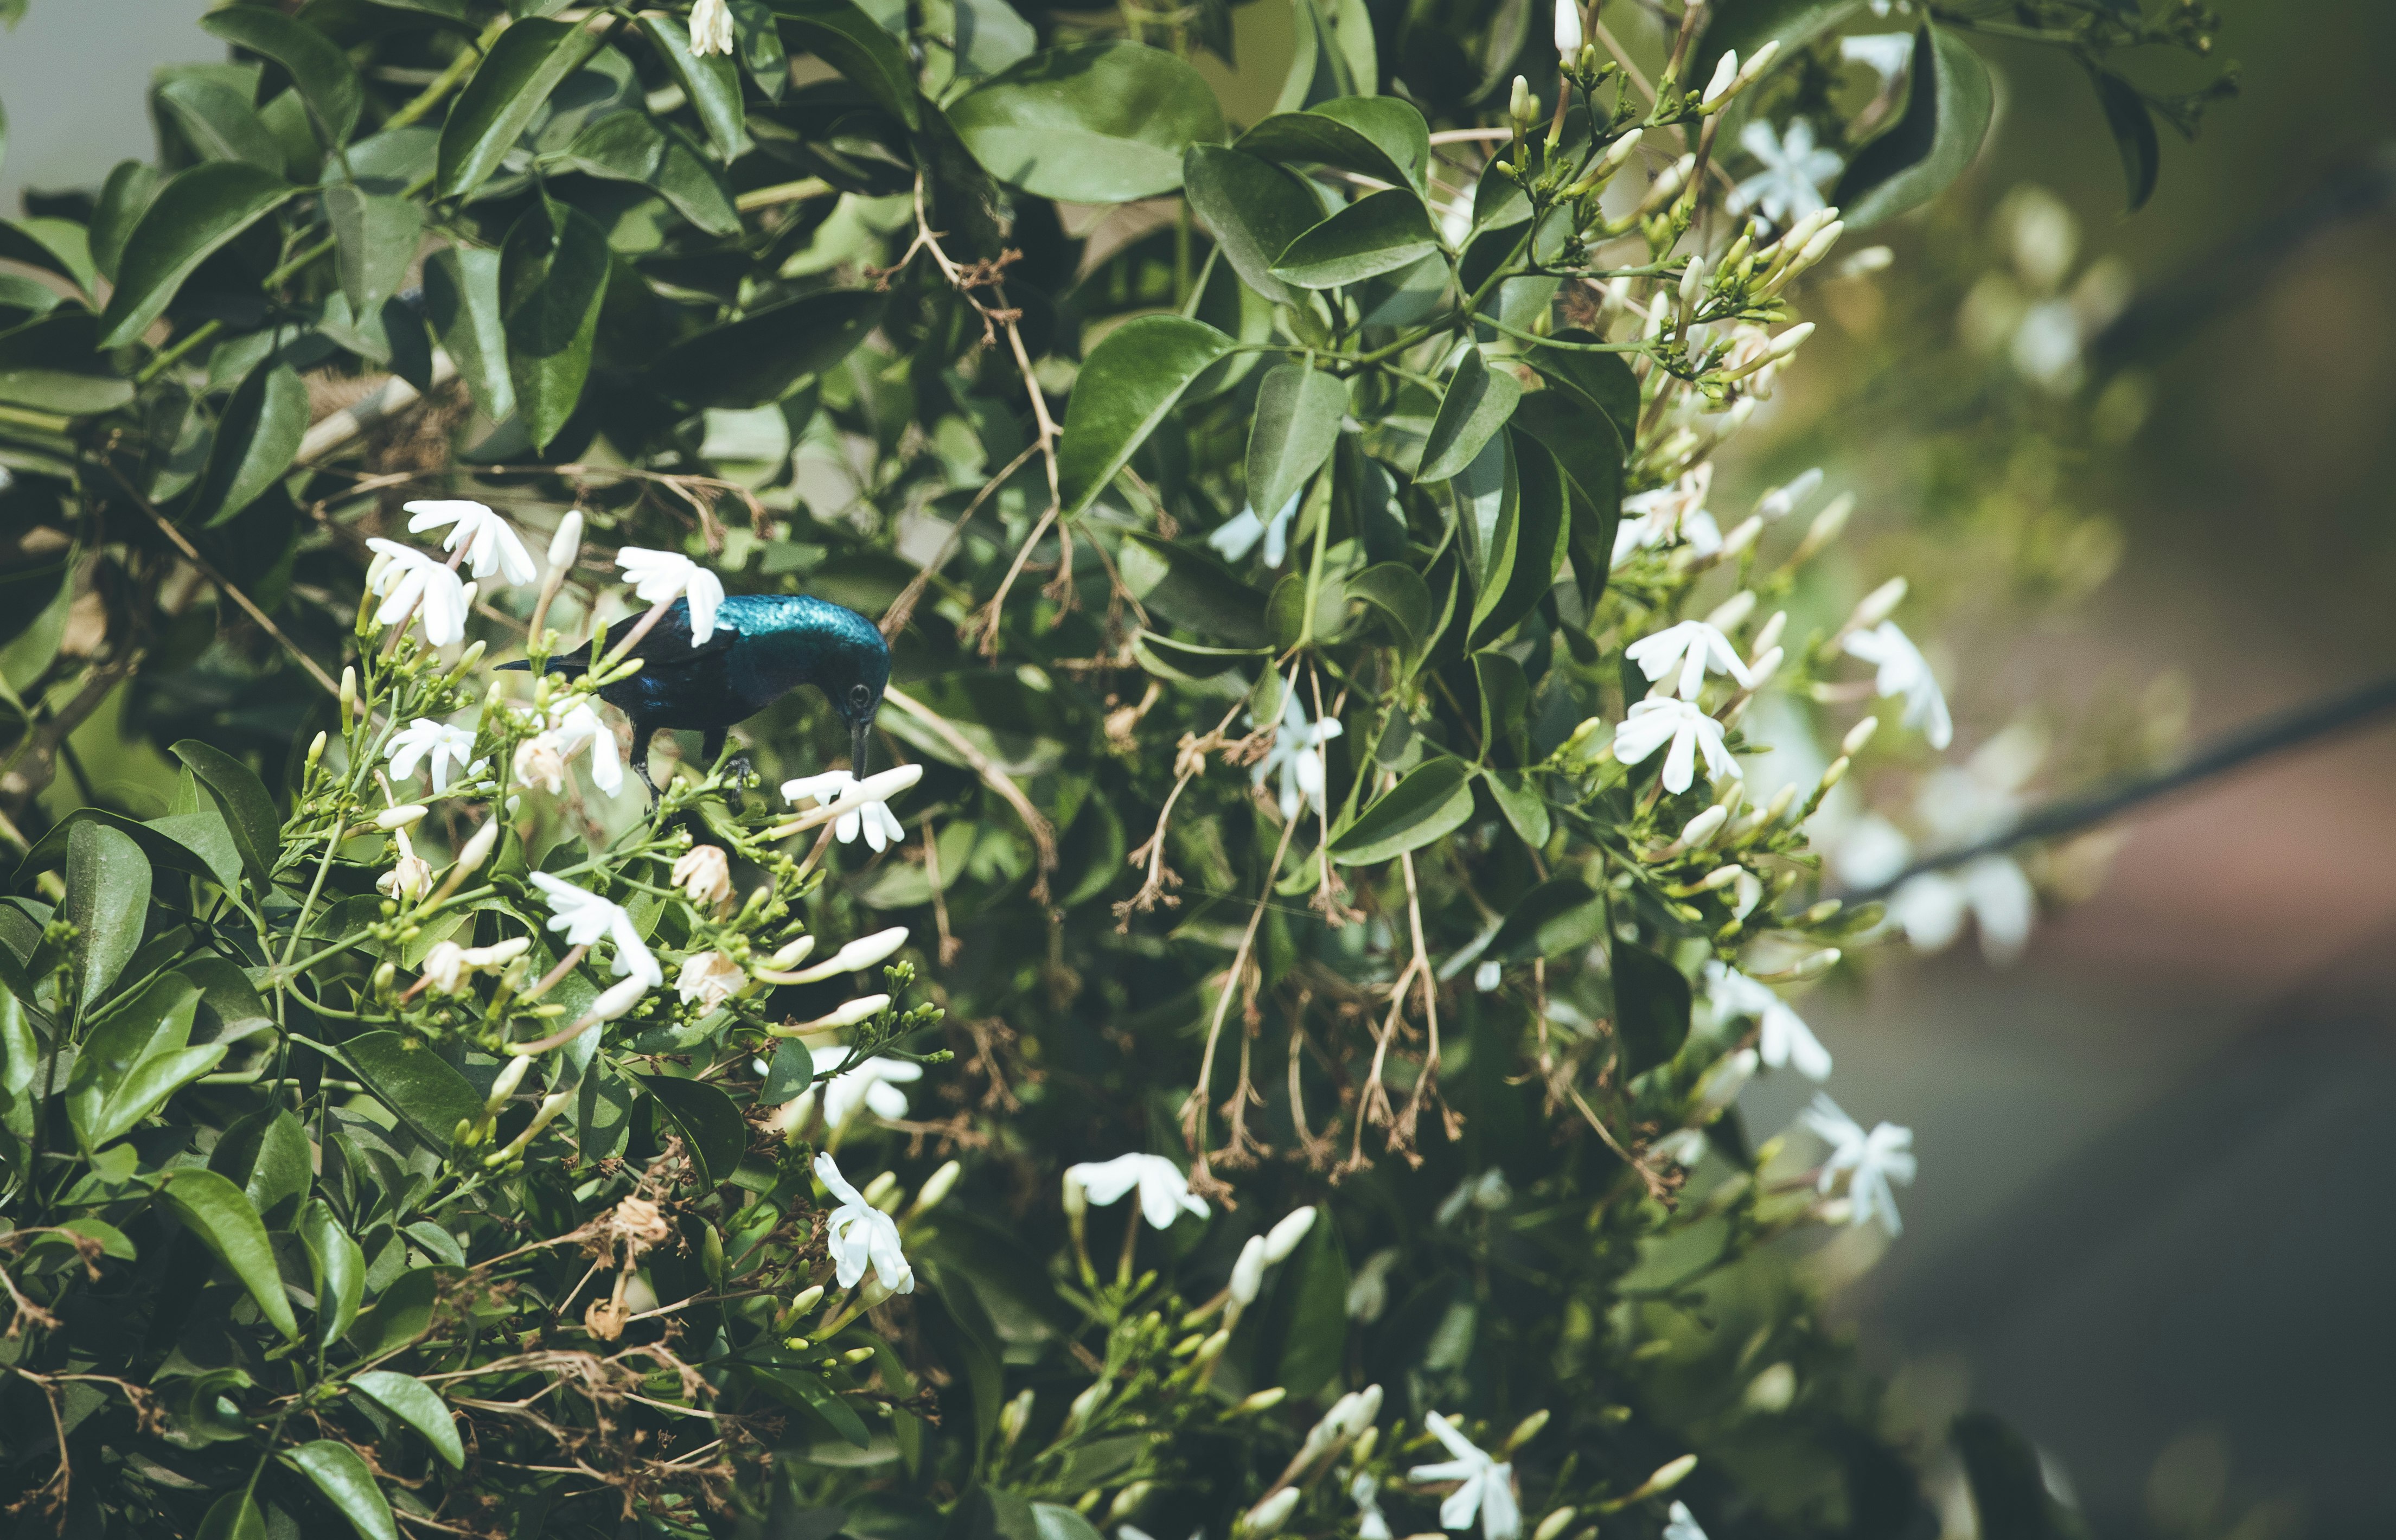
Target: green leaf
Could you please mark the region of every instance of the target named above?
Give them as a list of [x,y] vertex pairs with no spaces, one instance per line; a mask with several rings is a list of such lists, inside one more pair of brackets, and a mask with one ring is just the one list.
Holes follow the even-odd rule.
[[725,408],[758,407],[779,401],[803,379],[832,368],[882,322],[886,297],[872,290],[821,290],[753,312],[741,318],[695,334],[667,350],[650,370],[650,384],[663,394],[693,405]]
[[2091,67],[2091,80],[2123,162],[2126,184],[2127,210],[2133,213],[2143,207],[2154,192],[2160,174],[2160,143],[2152,114],[2143,98],[2125,79],[2110,72]]
[[424,264],[426,319],[465,379],[479,409],[496,423],[512,416],[517,406],[509,370],[505,326],[500,312],[499,289],[500,252],[452,246],[433,254]]
[[1276,113],[1262,120],[1234,141],[1233,149],[1280,163],[1329,166],[1420,192],[1430,151],[1428,126],[1421,113],[1407,102],[1390,97],[1351,97],[1324,102],[1304,112]]
[[64,875],[66,892],[59,915],[77,929],[70,947],[78,1002],[87,1011],[103,999],[139,947],[146,923],[152,885],[150,862],[135,841],[116,830],[94,823],[79,823],[70,834]]
[[1373,193],[1351,205],[1300,234],[1278,258],[1271,271],[1284,282],[1307,289],[1328,289],[1407,267],[1438,250],[1438,240],[1422,200],[1408,191],[1392,190]]
[[282,819],[264,786],[246,765],[206,742],[195,738],[175,742],[171,750],[193,773],[209,793],[229,830],[246,870],[262,891],[269,886],[275,857],[279,850]]
[[736,1104],[721,1090],[699,1081],[659,1075],[640,1077],[643,1084],[666,1110],[681,1132],[699,1167],[702,1187],[711,1188],[729,1179],[748,1144],[748,1129]]
[[1401,562],[1381,562],[1346,579],[1348,597],[1366,601],[1388,617],[1398,632],[1409,672],[1431,644],[1436,620],[1434,603],[1421,576]]
[[1848,230],[1862,230],[1925,204],[1954,182],[1971,164],[1986,135],[1993,113],[1993,93],[1987,69],[1975,51],[1956,34],[1927,24],[1917,33],[1908,103],[1901,119],[1855,154],[1830,200],[1841,208]]
[[1030,1505],[1034,1540],[1102,1540],[1099,1531],[1081,1513],[1070,1507],[1055,1503],[1034,1502]]
[[359,1315],[350,1336],[354,1347],[366,1358],[375,1358],[419,1339],[430,1326],[443,1278],[439,1269],[421,1268],[402,1274],[368,1308]]
[[707,162],[692,143],[670,125],[660,125],[641,113],[624,112],[599,117],[579,133],[565,153],[576,168],[607,179],[652,187],[680,213],[705,232],[717,235],[736,235],[741,227],[733,195],[720,170]]
[[912,130],[922,126],[924,102],[915,86],[912,67],[900,42],[850,0],[767,0],[772,11],[781,20],[784,37],[820,58]]
[[1578,950],[1604,936],[1606,908],[1601,897],[1577,878],[1558,877],[1537,884],[1514,904],[1482,956],[1502,962],[1523,962],[1540,957],[1556,957]]
[[346,1334],[358,1317],[367,1266],[362,1250],[323,1199],[310,1201],[300,1214],[300,1233],[309,1258],[317,1308],[316,1344],[326,1348]]
[[1276,303],[1297,303],[1298,292],[1271,273],[1272,263],[1292,241],[1323,219],[1321,203],[1298,177],[1258,157],[1218,145],[1197,143],[1184,154],[1183,187],[1194,211],[1216,236],[1219,249],[1245,284]]
[[282,146],[246,96],[222,81],[202,75],[181,75],[165,82],[154,93],[156,102],[201,160],[242,162],[279,176],[286,161]]
[[196,1533],[196,1540],[269,1540],[264,1517],[248,1489],[229,1491],[210,1506]]
[[205,472],[194,491],[186,520],[206,528],[231,522],[288,472],[306,431],[310,412],[307,385],[290,366],[272,355],[256,365],[234,392],[218,423]]
[[484,1099],[462,1075],[428,1048],[410,1046],[399,1032],[385,1030],[366,1033],[341,1043],[341,1052],[370,1092],[434,1149],[447,1150],[459,1122],[478,1118]]
[[67,277],[87,295],[96,293],[95,268],[86,230],[71,221],[53,218],[31,218],[20,219],[0,219],[0,258],[15,260]]
[[[1551,385],[1567,392],[1575,401],[1608,420],[1622,445],[1635,443],[1641,408],[1640,384],[1628,361],[1619,353],[1584,351],[1580,346],[1535,346],[1528,360]],[[1547,340],[1554,344],[1595,344],[1601,339],[1580,328],[1568,328],[1556,333]]]
[[101,348],[123,347],[136,340],[169,305],[184,281],[209,256],[289,197],[295,190],[276,174],[240,161],[204,163],[180,173],[161,187],[132,229],[118,264],[117,285],[101,317]]
[[1496,525],[1479,573],[1467,643],[1477,647],[1501,637],[1526,616],[1553,585],[1566,556],[1567,513],[1564,478],[1553,455],[1529,435],[1509,434],[1516,494],[1501,501]]
[[88,250],[97,271],[115,282],[123,251],[137,222],[154,193],[160,179],[158,172],[145,162],[126,159],[112,169],[101,189],[88,230]]
[[1329,458],[1337,443],[1348,405],[1348,388],[1337,377],[1301,363],[1288,363],[1270,369],[1259,385],[1246,459],[1246,488],[1251,506],[1269,518],[1293,498]]
[[1257,649],[1270,642],[1264,595],[1244,582],[1208,554],[1139,532],[1127,533],[1119,551],[1118,563],[1127,591],[1145,609],[1175,625],[1233,647]]
[[1523,770],[1487,768],[1483,771],[1484,781],[1512,830],[1533,850],[1544,847],[1551,832],[1553,820],[1531,774]]
[[[788,54],[771,12],[762,0],[729,0],[736,20],[736,40],[741,61],[751,79],[768,99],[779,102],[791,85]],[[965,25],[965,10],[959,7],[960,26]],[[967,46],[961,43],[960,53]]]
[[1616,1024],[1625,1078],[1633,1077],[1673,1058],[1685,1041],[1691,1022],[1692,992],[1688,979],[1668,960],[1634,944],[1617,940],[1612,947]]
[[96,318],[81,309],[62,309],[0,334],[0,402],[30,406],[73,418],[114,410],[131,402],[134,392],[132,382],[115,374],[98,347],[99,330]]
[[422,231],[422,207],[413,199],[366,192],[353,184],[344,183],[329,187],[323,195],[326,215],[337,240],[337,265],[341,286],[354,315],[368,316],[401,287],[417,253]]
[[1624,467],[1622,446],[1604,417],[1591,411],[1570,391],[1556,389],[1526,394],[1516,407],[1511,425],[1551,452],[1565,478],[1569,507],[1566,548],[1584,604],[1593,608],[1610,577],[1615,535],[1619,524]]
[[359,119],[365,101],[364,88],[346,53],[317,29],[262,5],[235,5],[202,17],[201,26],[214,35],[273,61],[289,74],[327,152],[345,146]]
[[1478,347],[1468,347],[1450,380],[1430,431],[1415,479],[1418,483],[1445,481],[1469,466],[1513,412],[1524,392],[1520,380],[1509,370],[1490,368]]
[[464,1450],[448,1405],[436,1392],[413,1376],[387,1370],[373,1370],[354,1375],[350,1382],[353,1387],[366,1394],[419,1433],[452,1468],[462,1468]]
[[537,449],[545,447],[573,415],[588,376],[597,325],[612,265],[606,232],[592,219],[568,205],[544,196],[517,219],[505,240],[500,259],[499,291],[511,378],[520,420]]
[[1214,647],[1191,644],[1142,630],[1135,632],[1132,644],[1134,658],[1143,670],[1157,677],[1192,685],[1217,685],[1231,698],[1245,698],[1250,685],[1242,671],[1270,656],[1267,648]]
[[739,65],[730,55],[694,56],[686,24],[680,20],[653,12],[643,12],[638,20],[657,53],[684,88],[720,160],[728,164],[741,152],[747,140]]
[[1062,519],[1077,518],[1098,498],[1201,372],[1225,355],[1234,345],[1230,338],[1205,324],[1175,316],[1152,315],[1135,318],[1109,333],[1085,360],[1069,401],[1058,458]]
[[0,989],[0,1098],[22,1095],[32,1085],[41,1049],[19,999],[8,989]]
[[585,63],[601,41],[579,22],[526,19],[507,27],[492,44],[452,108],[442,128],[438,159],[438,187],[444,197],[463,198],[487,179],[539,113],[552,90]]
[[310,1141],[299,1119],[287,1109],[282,1109],[265,1125],[260,1139],[256,1158],[244,1184],[245,1194],[271,1229],[286,1229],[295,1224],[311,1186],[313,1158]]
[[1351,1278],[1327,1205],[1318,1205],[1317,1218],[1287,1260],[1275,1285],[1273,1305],[1285,1322],[1271,1382],[1285,1387],[1292,1397],[1310,1400],[1321,1395],[1344,1368],[1350,1337],[1347,1297]]
[[1450,833],[1470,819],[1473,807],[1471,767],[1459,759],[1441,755],[1416,767],[1330,842],[1332,859],[1345,866],[1367,865],[1394,858]]
[[1192,66],[1167,51],[1124,40],[1107,38],[1051,48],[1024,59],[978,85],[949,105],[947,116],[969,150],[992,175],[1038,195],[1087,203],[1117,203],[1170,192],[1181,187],[1184,152],[1194,143],[1218,141],[1225,132],[1222,113],[1210,86]]
[[1977,1533],[1987,1540],[2085,1540],[2087,1526],[2050,1494],[2035,1447],[1999,1418],[1987,1413],[1966,1413],[1953,1419],[1950,1438],[1963,1463],[1977,1521]]
[[264,1224],[241,1189],[217,1172],[180,1167],[168,1174],[161,1189],[164,1200],[186,1227],[200,1237],[247,1289],[266,1320],[286,1338],[297,1341],[300,1334],[294,1312],[283,1284]]
[[1503,764],[1518,764],[1524,756],[1530,687],[1522,665],[1506,653],[1490,651],[1472,654],[1471,660],[1479,704],[1480,760]]
[[389,1505],[362,1457],[348,1444],[333,1440],[320,1440],[280,1452],[282,1460],[306,1476],[354,1528],[363,1540],[399,1540],[396,1523]]
[[67,1080],[66,1099],[70,1120],[81,1147],[89,1153],[129,1132],[156,1110],[177,1090],[213,1068],[225,1055],[226,1044],[187,1045],[200,993],[188,980],[172,974],[160,976],[113,1004],[96,1023],[81,1046]]

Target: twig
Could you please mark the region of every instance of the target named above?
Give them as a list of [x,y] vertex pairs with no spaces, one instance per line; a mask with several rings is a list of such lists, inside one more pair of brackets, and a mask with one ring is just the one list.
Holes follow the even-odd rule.
[[1191,1188],[1205,1195],[1227,1196],[1230,1189],[1210,1171],[1205,1129],[1213,1058],[1232,996],[1240,990],[1242,977],[1271,892],[1271,886],[1297,828],[1297,819],[1285,821],[1275,854],[1266,870],[1263,892],[1259,895],[1228,972],[1208,1029],[1197,1082],[1178,1113],[1194,1162]]
[[1026,447],[1005,468],[985,485],[956,521],[950,527],[938,551],[921,566],[918,572],[886,611],[879,628],[886,639],[904,630],[929,582],[960,546],[965,526],[994,494],[1006,484],[1040,446],[1036,444]]
[[1048,878],[1058,863],[1054,827],[1032,804],[1005,770],[969,741],[944,717],[894,687],[885,691],[885,698],[917,719],[960,756],[978,775],[1013,808],[1032,838],[1036,850],[1038,871],[1032,893],[1036,902],[1045,905],[1049,899]]

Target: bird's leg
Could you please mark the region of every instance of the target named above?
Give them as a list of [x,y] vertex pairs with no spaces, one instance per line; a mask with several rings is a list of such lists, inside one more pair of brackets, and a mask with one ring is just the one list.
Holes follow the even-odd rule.
[[[716,769],[725,749],[729,729],[726,725],[707,730],[702,744],[702,762],[712,769]],[[719,767],[728,773],[729,784],[736,793],[742,790],[752,768],[749,756],[743,751],[737,751]]]
[[659,790],[651,776],[649,766],[649,751],[652,738],[657,729],[655,724],[644,723],[636,720],[633,724],[634,730],[631,755],[632,765],[648,792],[650,804],[653,808],[659,799]]

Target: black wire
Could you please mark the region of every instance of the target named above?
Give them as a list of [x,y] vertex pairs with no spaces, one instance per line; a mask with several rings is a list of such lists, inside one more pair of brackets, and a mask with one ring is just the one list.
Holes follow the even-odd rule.
[[1921,858],[1885,880],[1834,896],[1853,904],[1884,896],[1915,876],[1963,864],[2028,843],[2050,840],[2102,823],[2132,808],[2229,773],[2270,754],[2305,745],[2363,723],[2396,706],[2396,676],[2391,676],[2278,716],[2265,719],[2219,739],[2172,768],[2050,803],[1999,831],[1970,843]]

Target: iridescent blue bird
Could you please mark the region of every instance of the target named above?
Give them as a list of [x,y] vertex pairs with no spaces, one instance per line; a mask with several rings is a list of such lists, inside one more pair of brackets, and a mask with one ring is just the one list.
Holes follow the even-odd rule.
[[[700,762],[712,766],[721,755],[730,726],[762,710],[800,684],[816,685],[850,734],[852,769],[864,774],[870,732],[885,695],[890,668],[888,646],[874,624],[854,610],[809,596],[735,595],[721,601],[711,639],[694,645],[687,600],[677,599],[635,649],[645,666],[632,677],[601,688],[600,697],[624,712],[633,724],[632,765],[655,796],[646,761],[651,739],[659,730],[697,730],[704,735]],[[549,659],[548,672],[579,677],[595,660],[588,648]]]

